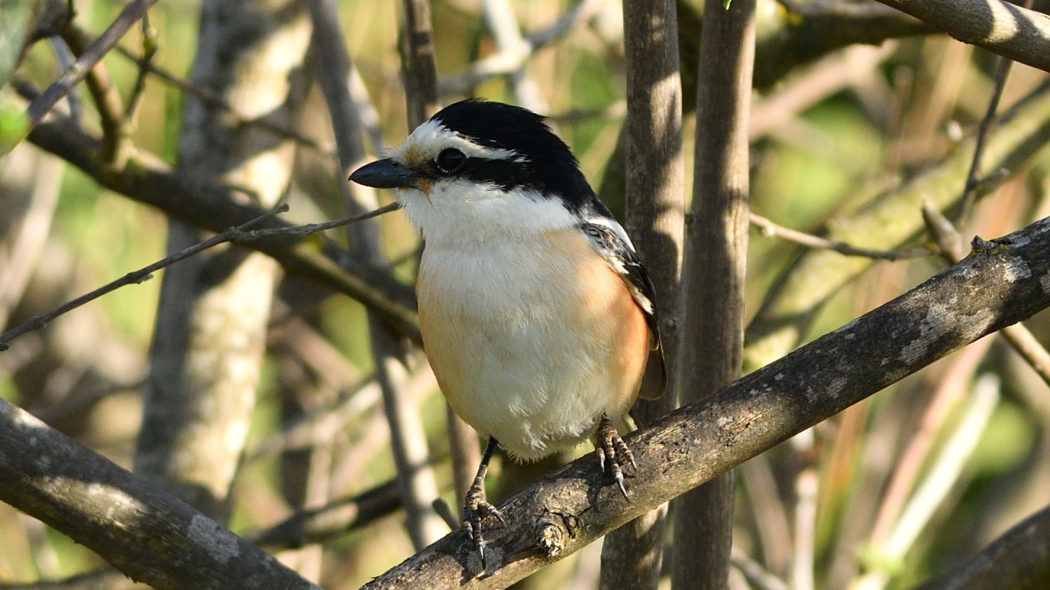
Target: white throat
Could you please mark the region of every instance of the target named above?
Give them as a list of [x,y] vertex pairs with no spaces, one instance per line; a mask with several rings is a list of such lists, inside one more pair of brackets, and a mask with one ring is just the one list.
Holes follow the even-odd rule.
[[464,180],[450,179],[436,182],[427,194],[415,189],[403,189],[399,191],[399,198],[409,218],[430,246],[442,246],[483,242],[496,239],[504,240],[528,237],[573,227],[578,221],[558,198],[546,198],[534,191],[515,189],[508,192],[495,185],[483,185]]

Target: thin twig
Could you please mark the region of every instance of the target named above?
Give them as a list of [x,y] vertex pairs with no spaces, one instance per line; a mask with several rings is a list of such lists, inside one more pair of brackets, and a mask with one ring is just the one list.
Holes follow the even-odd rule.
[[150,25],[148,13],[141,20],[143,38],[142,42],[143,57],[138,63],[138,74],[125,108],[125,118],[130,121],[135,117],[143,97],[147,78],[153,58],[158,50],[158,44],[157,40],[158,34],[156,29]]
[[[123,168],[132,149],[131,144],[129,121],[126,116],[122,99],[111,78],[103,62],[99,61],[89,68],[85,80],[99,116],[102,133],[102,146],[100,157],[103,166],[118,170]],[[90,34],[75,26],[69,26],[63,31],[62,38],[75,55],[82,56],[92,45],[93,41]]]
[[0,335],[0,351],[7,350],[9,342],[19,336],[42,328],[58,317],[123,286],[141,283],[152,278],[152,274],[157,271],[205,250],[226,242],[242,243],[275,236],[302,236],[368,219],[400,208],[400,204],[396,202],[364,214],[347,217],[334,221],[281,228],[254,230],[247,230],[253,225],[287,211],[289,206],[284,204],[241,225],[231,228],[195,245],[124,276],[95,290],[70,301],[44,314],[36,316],[15,328]]
[[908,248],[885,251],[856,247],[845,243],[816,236],[781,226],[770,220],[750,211],[749,216],[752,224],[760,228],[763,235],[780,237],[786,240],[810,247],[832,250],[845,255],[856,256],[894,261],[898,260],[919,258],[928,256],[932,253],[926,248],[922,247]]
[[[973,157],[968,173],[960,206],[954,221],[955,226],[960,227],[964,226],[968,220],[975,202],[978,196],[978,172],[986,141],[993,127],[998,107],[1009,71],[1014,60],[1001,56],[997,60],[993,76],[994,84],[993,91],[985,114],[977,127]],[[1023,4],[1024,8],[1031,9],[1032,0],[1026,0]]]
[[741,572],[749,583],[759,590],[788,590],[787,584],[779,578],[770,572],[759,563],[748,556],[740,549],[734,545],[731,550],[731,564]]
[[1018,323],[1001,330],[1001,335],[1010,345],[1029,365],[1046,384],[1050,386],[1050,354],[1046,349],[1024,324]]
[[245,231],[234,231],[233,237],[229,241],[236,243],[248,242],[256,240],[278,236],[303,236],[344,226],[363,221],[391,212],[398,210],[402,207],[401,203],[396,201],[365,213],[349,216],[326,222],[306,224],[291,227],[273,228]]
[[36,125],[50,109],[78,83],[84,79],[89,72],[129,29],[134,23],[138,21],[157,0],[137,0],[128,4],[112,24],[77,59],[73,66],[48,87],[28,108],[27,113],[30,123],[30,128]]
[[[985,114],[977,127],[973,157],[968,172],[959,208],[954,220],[956,227],[963,227],[968,220],[977,197],[978,173],[986,140],[992,129],[1007,76],[1014,60],[999,56],[997,60],[993,76],[994,82],[993,91]],[[1031,8],[1031,0],[1025,0],[1025,8]]]
[[461,527],[461,525],[453,509],[444,498],[438,497],[432,501],[432,507],[438,515],[446,524],[450,530],[455,530]]
[[[76,57],[66,42],[59,36],[50,36],[48,40],[60,68],[64,71],[73,67]],[[78,126],[82,125],[83,113],[83,109],[82,100],[77,88],[73,87],[65,97],[68,108],[68,115]],[[13,85],[18,85],[19,81],[16,77]],[[35,92],[34,97],[39,96],[40,92]]]

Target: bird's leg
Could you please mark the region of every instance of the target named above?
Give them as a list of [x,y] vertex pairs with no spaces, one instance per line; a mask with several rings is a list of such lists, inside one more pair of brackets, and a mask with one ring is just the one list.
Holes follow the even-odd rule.
[[494,516],[505,526],[506,522],[497,509],[486,501],[484,487],[484,481],[490,459],[498,443],[494,437],[490,437],[484,450],[476,476],[472,484],[468,489],[465,497],[463,513],[463,525],[474,542],[481,558],[483,569],[485,566],[484,540],[482,535],[481,522],[487,516]]
[[633,468],[637,469],[633,454],[619,435],[613,422],[608,416],[603,415],[598,427],[595,446],[602,471],[606,472],[606,459],[608,459],[608,470],[612,475],[625,499],[629,500],[624,483],[624,478],[620,463],[627,460]]

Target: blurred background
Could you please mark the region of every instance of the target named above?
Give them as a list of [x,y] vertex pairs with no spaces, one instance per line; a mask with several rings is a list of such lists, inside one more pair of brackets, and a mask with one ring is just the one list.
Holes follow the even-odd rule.
[[[1046,383],[1001,339],[989,336],[740,467],[737,484],[733,588],[906,588],[957,565],[1022,518],[1050,503],[1050,392]],[[997,58],[902,17],[838,27],[816,2],[758,1],[758,54],[751,122],[751,209],[774,224],[879,250],[928,249],[917,204],[925,199],[950,212],[972,156],[972,139],[995,89]],[[299,511],[349,498],[357,514],[327,534],[296,541],[281,535],[261,544],[328,590],[356,588],[415,552],[394,481],[397,476],[365,307],[347,296],[303,290],[295,274],[275,280],[250,423],[224,503],[233,532],[255,536]],[[612,209],[622,215],[622,190],[617,191],[618,138],[626,111],[622,14],[620,2],[433,0],[435,56],[444,105],[467,95],[517,103],[547,115]],[[0,332],[166,255],[167,212],[105,188],[90,174],[25,140],[0,161]],[[118,290],[13,341],[0,356],[0,395],[82,443],[128,469],[134,468],[164,270],[153,279]],[[747,370],[752,370],[908,290],[945,266],[937,255],[882,261],[806,248],[753,224],[747,274]],[[135,111],[128,118],[133,151],[176,165],[188,99],[198,91],[187,87],[201,29],[199,2],[164,0],[148,11],[149,36],[134,25],[102,62],[119,94],[130,97],[141,72],[136,59],[157,44]],[[1050,152],[1046,151],[1046,73],[1015,63],[1003,85],[1000,113],[1021,105],[1009,137],[993,128],[985,171],[1009,168],[987,183],[961,234],[994,238],[1049,215]],[[353,66],[350,84],[369,138],[366,158],[401,141],[409,131],[399,52],[400,3],[342,0],[334,4]],[[288,180],[279,197],[292,206],[285,218],[299,224],[345,215],[341,172],[328,111],[308,53],[299,107],[285,123],[299,135],[289,140]],[[0,505],[0,587],[23,588],[104,567],[92,552],[7,505]],[[455,508],[445,405],[420,350],[410,347],[399,383],[405,405],[421,428],[421,444],[437,493]],[[691,185],[699,2],[678,2],[683,62],[687,196]],[[412,285],[420,243],[401,213],[391,213],[378,222],[381,252],[394,278]],[[523,588],[595,588],[600,547],[599,543],[545,570]],[[4,90],[5,101],[15,101],[14,83],[45,89],[64,69],[54,44],[43,40],[30,46]],[[116,20],[125,3],[106,0],[75,0],[74,24],[94,37]],[[103,133],[99,111],[82,84],[55,108],[93,136]],[[512,61],[521,47],[496,40],[501,17],[525,38],[545,40],[511,69],[485,73],[477,64],[498,55]],[[771,322],[788,308],[791,288],[813,296],[795,335],[770,344]],[[497,457],[490,474],[492,498],[501,496],[552,465],[515,467]],[[1048,342],[1050,319],[1044,312],[1027,323],[1038,341]],[[339,229],[328,238],[353,248]],[[249,113],[237,125],[252,126]]]

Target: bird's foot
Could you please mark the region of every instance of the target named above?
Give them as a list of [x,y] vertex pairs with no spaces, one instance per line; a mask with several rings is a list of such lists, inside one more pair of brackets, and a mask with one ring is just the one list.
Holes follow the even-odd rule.
[[463,526],[473,541],[481,559],[483,569],[487,569],[485,554],[485,543],[482,531],[482,521],[488,516],[492,516],[499,520],[502,526],[506,526],[506,522],[498,510],[486,500],[484,489],[481,481],[475,481],[468,490],[465,498],[463,514]]
[[607,416],[603,416],[599,424],[596,436],[596,450],[603,473],[607,471],[612,475],[625,499],[629,500],[624,483],[624,476],[620,463],[629,462],[634,470],[638,469],[633,454],[619,435],[614,424]]

